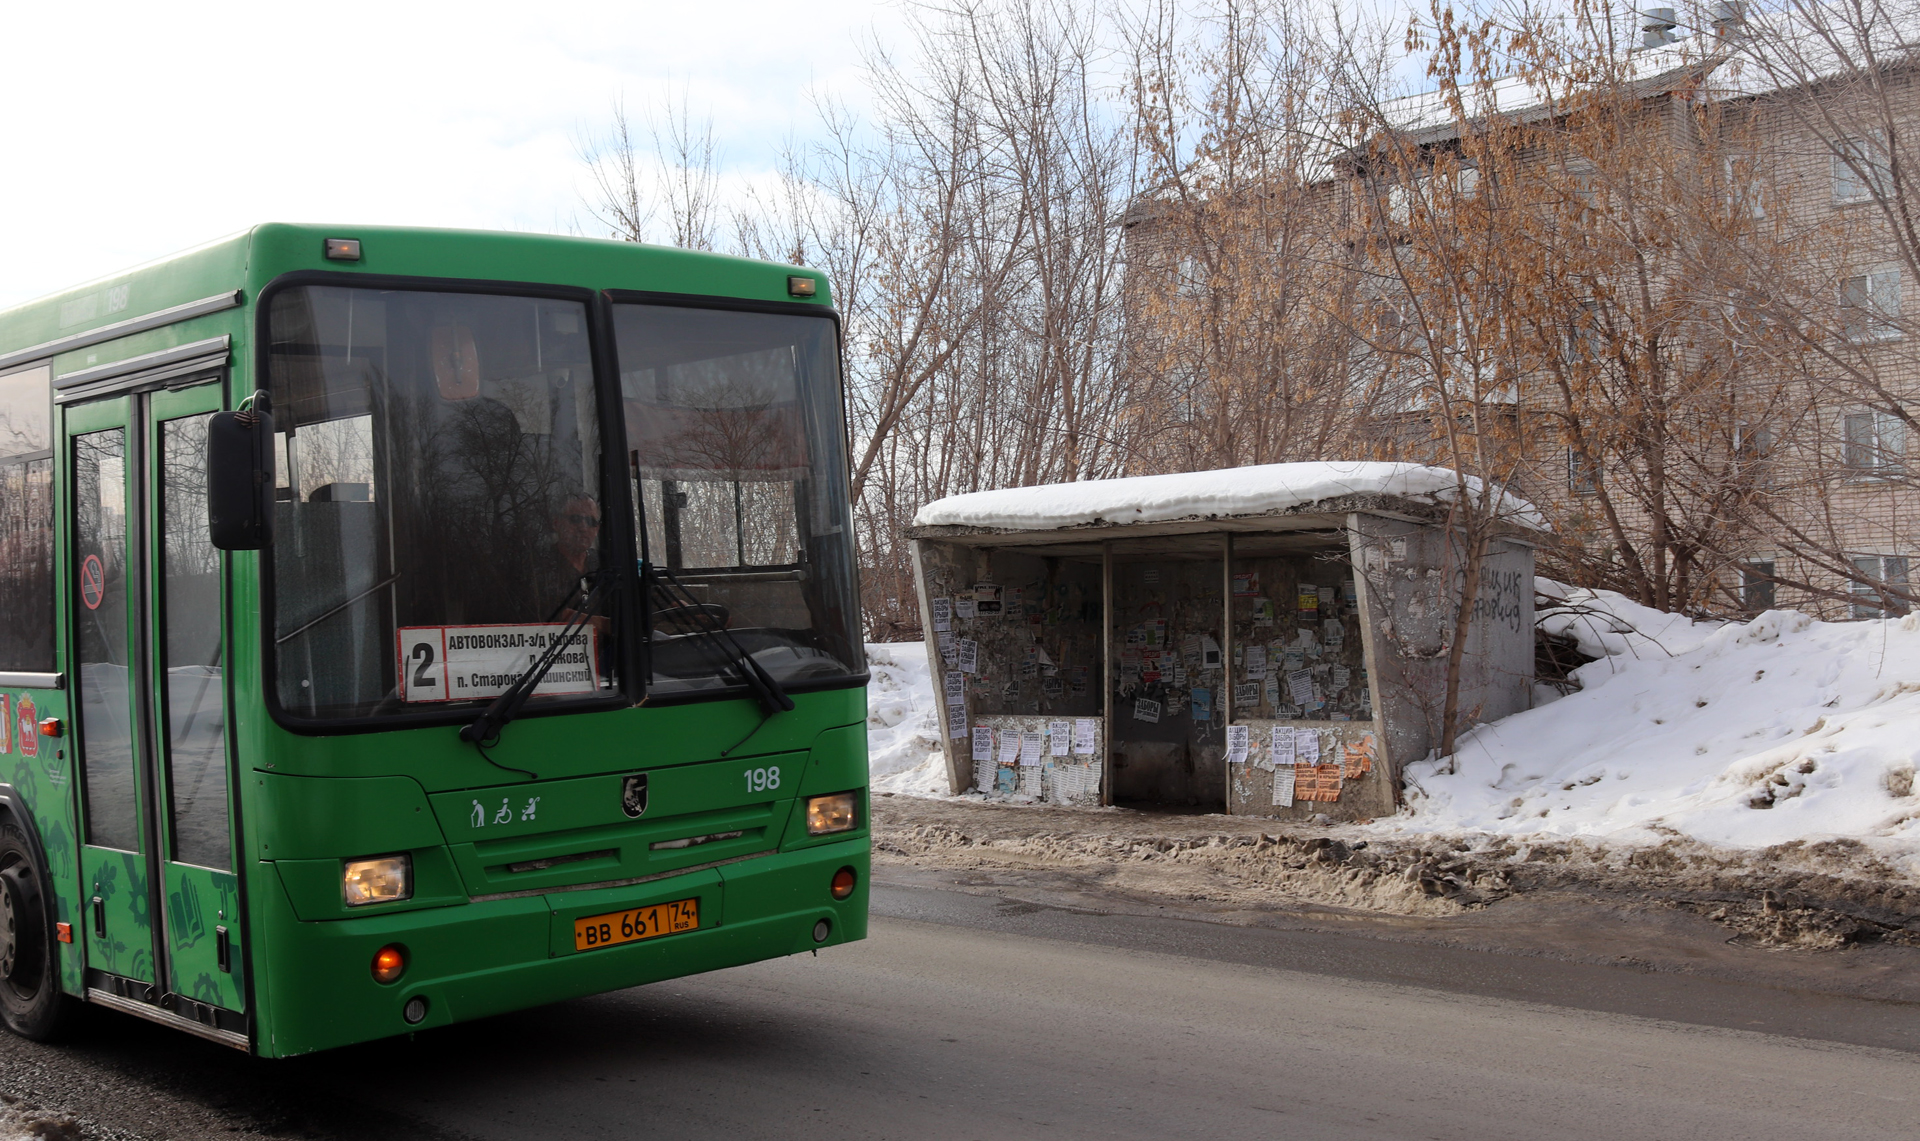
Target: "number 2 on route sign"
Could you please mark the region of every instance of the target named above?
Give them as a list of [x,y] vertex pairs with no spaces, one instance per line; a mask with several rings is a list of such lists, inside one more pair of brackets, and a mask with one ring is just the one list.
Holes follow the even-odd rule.
[[97,555],[88,555],[81,564],[79,576],[81,599],[89,610],[98,610],[104,598],[104,569],[101,561]]

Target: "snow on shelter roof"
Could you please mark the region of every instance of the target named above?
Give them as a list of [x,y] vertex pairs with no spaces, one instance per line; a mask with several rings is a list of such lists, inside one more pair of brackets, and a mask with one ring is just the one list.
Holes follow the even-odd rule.
[[[1355,497],[1381,500],[1380,509],[1392,510],[1391,500],[1428,511],[1444,508],[1458,496],[1458,476],[1449,469],[1397,462],[1333,461],[1276,464],[984,491],[949,497],[924,505],[913,519],[914,528],[954,527],[1025,532],[1307,513],[1317,504],[1332,512],[1356,509]],[[1550,531],[1548,523],[1531,504],[1502,491],[1497,508],[1503,522],[1527,530]],[[1481,481],[1468,476],[1470,494],[1478,495]]]

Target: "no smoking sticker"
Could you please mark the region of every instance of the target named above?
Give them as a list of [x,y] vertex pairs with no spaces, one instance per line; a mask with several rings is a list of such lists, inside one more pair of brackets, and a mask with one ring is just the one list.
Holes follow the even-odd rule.
[[83,561],[80,568],[79,581],[81,599],[88,609],[97,611],[104,598],[104,568],[98,556],[89,554]]

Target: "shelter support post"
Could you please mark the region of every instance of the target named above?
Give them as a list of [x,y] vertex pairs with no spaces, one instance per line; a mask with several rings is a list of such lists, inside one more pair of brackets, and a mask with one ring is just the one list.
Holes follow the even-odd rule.
[[1099,646],[1101,654],[1101,682],[1102,686],[1101,711],[1105,755],[1101,769],[1100,804],[1110,807],[1114,802],[1114,770],[1117,754],[1114,730],[1113,696],[1114,692],[1113,661],[1110,639],[1113,616],[1113,570],[1111,542],[1103,541],[1101,545],[1101,581]]
[[[927,542],[913,538],[910,549],[924,642],[929,660],[929,677],[933,680],[937,697],[942,692],[943,666],[937,644],[924,564]],[[952,711],[943,700],[936,700],[937,722],[942,739],[941,746],[948,770],[950,795],[957,795],[967,790],[972,780],[970,753],[962,755],[967,743],[957,746],[949,720]]]
[[1234,682],[1233,661],[1233,573],[1234,537],[1232,532],[1225,532],[1222,537],[1223,560],[1222,565],[1222,673],[1223,683],[1220,688],[1221,729],[1223,736],[1223,747],[1221,757],[1225,809],[1230,815],[1233,811],[1233,782],[1228,750],[1224,749],[1224,741],[1228,728],[1233,724],[1235,713],[1233,695]]

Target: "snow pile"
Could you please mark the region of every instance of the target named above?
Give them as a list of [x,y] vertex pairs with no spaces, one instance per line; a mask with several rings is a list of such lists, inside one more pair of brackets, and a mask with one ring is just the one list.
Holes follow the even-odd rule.
[[[1287,511],[1325,500],[1359,494],[1386,495],[1438,504],[1450,503],[1457,494],[1457,476],[1452,470],[1409,463],[1369,462],[1317,462],[1261,465],[1227,469],[993,490],[948,497],[923,506],[914,518],[914,526],[966,526],[1026,530],[1158,522]],[[1500,511],[1509,522],[1537,530],[1550,529],[1538,511],[1524,500],[1502,493]],[[1469,477],[1468,486],[1478,495],[1479,480]]]
[[925,642],[866,645],[870,669],[867,717],[871,789],[924,797],[947,797],[949,782],[940,737],[936,699]]
[[1607,654],[1574,672],[1584,689],[1541,707],[1480,727],[1461,740],[1453,774],[1433,760],[1408,766],[1408,810],[1376,827],[1398,832],[1478,832],[1650,842],[1678,835],[1741,849],[1842,836],[1865,840],[1886,852],[1920,853],[1920,799],[1913,794],[1920,744],[1920,617],[1826,624],[1796,612],[1770,611],[1747,623],[1698,623],[1638,606],[1615,593],[1572,590],[1543,582],[1540,589],[1566,600],[1566,608],[1543,615],[1543,628],[1575,634],[1587,654]]

